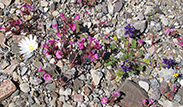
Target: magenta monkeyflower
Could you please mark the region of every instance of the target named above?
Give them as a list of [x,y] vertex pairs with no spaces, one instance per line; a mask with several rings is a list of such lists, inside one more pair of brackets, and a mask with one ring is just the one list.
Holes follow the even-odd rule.
[[44,71],[42,72],[46,73],[46,71],[42,69],[42,67],[41,65],[38,70],[38,72]]
[[59,50],[56,52],[56,56],[58,59],[62,58],[62,56],[63,52]]
[[154,100],[153,99],[149,99],[149,103],[148,106],[149,106],[154,103]]
[[106,104],[108,101],[107,97],[103,97],[101,102],[102,104]]
[[72,31],[73,31],[77,28],[76,27],[75,23],[71,23],[69,26]]
[[141,103],[145,105],[147,105],[147,100],[145,99],[143,99]]
[[63,34],[58,32],[57,34],[56,34],[59,39],[62,35]]
[[111,35],[107,34],[103,37],[107,37],[106,38]]
[[90,41],[89,46],[92,42],[92,41],[96,39],[95,37],[88,36],[88,38]]
[[44,80],[49,81],[51,79],[51,75],[49,74],[44,74],[44,78],[43,76]]
[[64,17],[64,13],[61,13],[60,16],[61,17],[65,19],[66,21],[65,15]]
[[59,25],[57,24],[53,24],[52,27],[54,27],[58,32],[57,26]]
[[76,43],[72,41],[69,41],[69,42],[71,45],[72,47],[72,44]]
[[16,24],[21,25],[21,20],[18,19],[16,22]]
[[114,91],[113,92],[114,96],[119,96],[120,94],[118,92]]
[[75,20],[79,20],[80,18],[79,14],[76,14],[75,18],[72,19],[72,21]]
[[94,61],[98,59],[98,54],[92,53],[88,56],[92,61]]
[[84,47],[84,44],[82,43],[79,44],[79,48],[81,51]]
[[47,51],[48,53],[48,49],[44,49],[43,51],[43,55],[44,53],[47,57],[48,54]]
[[78,0],[78,3],[82,2],[82,0]]
[[94,40],[95,44],[96,45],[92,46],[98,49],[102,48],[100,47],[102,46],[98,43],[100,42],[96,40],[95,42]]
[[81,38],[81,41],[77,41],[77,43],[81,44],[82,43],[85,41],[85,38]]
[[180,36],[179,38],[178,36],[177,40],[181,40]]
[[179,46],[183,46],[183,42],[179,42]]
[[171,32],[170,28],[167,28],[165,32],[169,34]]
[[42,46],[44,49],[44,47],[48,48],[48,45],[47,47],[46,42],[43,42]]
[[145,42],[143,40],[139,39],[138,38],[139,42],[139,46],[142,42]]
[[107,51],[103,51],[102,56],[103,57],[106,52]]
[[3,28],[1,24],[0,26],[0,30],[3,29],[4,29],[4,26]]
[[48,41],[52,47],[53,45],[54,47],[54,44],[56,41],[52,39],[48,40]]
[[86,10],[86,14],[89,14],[88,10],[87,12]]
[[101,23],[106,24],[107,24],[107,21],[104,21]]

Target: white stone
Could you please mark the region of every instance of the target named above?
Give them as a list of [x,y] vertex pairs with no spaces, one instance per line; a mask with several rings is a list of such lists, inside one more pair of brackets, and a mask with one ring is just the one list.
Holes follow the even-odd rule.
[[103,76],[103,75],[100,71],[92,69],[91,70],[91,75],[93,79],[94,84],[97,85],[100,83],[101,79]]
[[178,83],[182,84],[180,85],[183,86],[183,79]]
[[2,3],[0,3],[0,8],[4,9],[4,4]]
[[143,81],[140,80],[138,83],[144,90],[148,92],[149,88],[149,84],[147,82]]
[[56,10],[52,12],[52,14],[54,17],[60,14],[59,13],[57,10]]
[[48,2],[46,1],[41,1],[41,6],[43,7],[47,7],[48,6]]
[[114,9],[114,8],[111,2],[109,2],[108,8],[108,12],[112,15],[113,15]]

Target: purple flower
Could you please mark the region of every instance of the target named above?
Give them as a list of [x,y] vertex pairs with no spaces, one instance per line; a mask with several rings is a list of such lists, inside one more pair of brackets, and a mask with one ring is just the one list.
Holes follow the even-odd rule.
[[81,51],[84,47],[84,44],[82,43],[79,44],[79,48]]
[[76,27],[75,23],[71,23],[69,26],[72,31],[73,31],[77,28]]
[[183,46],[183,42],[179,42],[179,46]]
[[72,19],[72,21],[75,20],[79,20],[80,18],[79,14],[76,14],[75,18]]
[[3,29],[4,29],[1,24],[0,26],[0,30]]
[[133,34],[133,31],[135,31],[135,28],[129,24],[125,27],[124,27],[126,30],[125,35],[129,35],[130,38]]
[[95,42],[94,40],[95,44],[96,45],[92,46],[98,49],[102,48],[100,47],[102,46],[98,43],[100,42],[96,40]]
[[21,25],[21,20],[18,19],[16,22],[16,24]]
[[64,13],[61,13],[60,16],[61,17],[65,19],[66,21],[66,16],[65,18]]
[[46,73],[46,71],[42,69],[42,67],[41,65],[38,70],[38,72],[44,71],[42,72]]
[[149,99],[149,103],[148,106],[149,106],[154,103],[154,100],[153,99]]
[[57,34],[56,34],[59,39],[62,35],[63,34],[58,32]]
[[92,41],[96,39],[95,37],[88,36],[88,38],[90,41],[89,46],[92,42]]
[[126,61],[124,61],[122,66],[121,66],[124,71],[125,72],[129,71],[133,68],[132,67],[131,61],[130,63],[127,59]]
[[72,47],[72,43],[73,44],[76,42],[69,41],[69,42]]
[[94,61],[98,59],[98,54],[92,53],[88,56],[92,61]]
[[56,57],[59,59],[61,59],[63,54],[63,52],[59,50],[56,52]]
[[103,97],[101,102],[102,104],[106,104],[108,101],[107,97]]
[[170,68],[170,67],[174,62],[175,61],[171,59],[167,59],[163,58],[163,62],[164,66],[162,67],[166,68],[166,67]]
[[85,41],[85,38],[81,38],[81,41],[77,41],[77,43],[81,44],[82,43]]

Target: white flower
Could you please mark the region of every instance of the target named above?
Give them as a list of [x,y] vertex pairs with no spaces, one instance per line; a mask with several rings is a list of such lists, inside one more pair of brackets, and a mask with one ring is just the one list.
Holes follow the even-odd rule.
[[35,35],[33,39],[31,34],[28,39],[28,37],[25,37],[25,39],[22,39],[18,45],[19,47],[20,45],[20,50],[22,50],[18,53],[23,54],[25,54],[25,59],[26,59],[32,56],[33,55],[33,51],[37,49],[38,47],[38,42],[37,44],[36,40],[37,39]]

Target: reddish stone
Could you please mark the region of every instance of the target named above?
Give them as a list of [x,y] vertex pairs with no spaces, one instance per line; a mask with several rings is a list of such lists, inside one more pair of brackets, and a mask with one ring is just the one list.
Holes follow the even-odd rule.
[[5,80],[1,85],[0,88],[0,101],[6,98],[12,94],[16,89],[16,87],[12,82],[10,79]]
[[83,100],[83,95],[79,94],[78,94],[74,96],[74,100],[78,102],[83,102],[84,98]]

